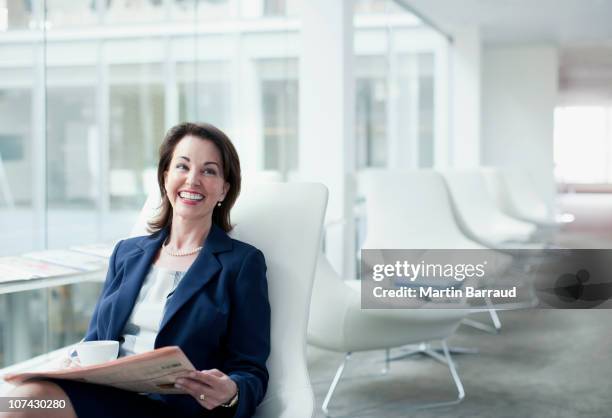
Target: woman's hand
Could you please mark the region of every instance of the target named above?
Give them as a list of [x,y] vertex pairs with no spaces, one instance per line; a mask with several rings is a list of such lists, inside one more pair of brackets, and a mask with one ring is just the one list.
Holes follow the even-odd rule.
[[228,376],[216,369],[210,369],[212,370],[195,371],[178,378],[175,383],[176,387],[183,390],[189,394],[204,407],[209,410],[213,409],[231,400],[236,394],[238,389],[236,383]]

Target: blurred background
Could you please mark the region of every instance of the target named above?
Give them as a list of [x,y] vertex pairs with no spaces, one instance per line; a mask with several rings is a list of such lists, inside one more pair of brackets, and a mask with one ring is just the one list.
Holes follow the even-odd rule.
[[[345,278],[357,277],[357,253],[365,238],[366,224],[358,175],[369,170],[437,170],[491,167],[521,174],[552,220],[566,211],[575,214],[579,238],[567,244],[599,249],[608,245],[612,207],[612,17],[612,0],[351,0],[335,1],[313,0],[0,0],[0,256],[114,241],[127,235],[150,190],[156,186],[157,149],[168,128],[182,121],[208,121],[225,131],[236,145],[241,158],[246,188],[251,180],[321,181],[330,188],[325,249],[332,265]],[[84,282],[0,294],[0,369],[77,341],[83,336],[100,288],[100,282]]]

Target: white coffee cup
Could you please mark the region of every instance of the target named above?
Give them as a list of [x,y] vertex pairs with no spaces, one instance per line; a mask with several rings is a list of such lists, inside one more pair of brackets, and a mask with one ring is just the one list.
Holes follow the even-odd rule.
[[110,340],[102,340],[100,341],[89,341],[80,343],[76,345],[75,350],[79,359],[81,366],[89,366],[98,364],[117,359],[119,348],[119,342]]

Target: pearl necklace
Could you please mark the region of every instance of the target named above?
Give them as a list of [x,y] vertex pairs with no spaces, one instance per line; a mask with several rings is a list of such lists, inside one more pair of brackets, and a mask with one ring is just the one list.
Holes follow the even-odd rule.
[[186,256],[194,254],[200,251],[203,247],[204,246],[200,246],[189,250],[181,250],[173,251],[169,249],[168,244],[163,244],[162,248],[166,253],[172,256],[178,257],[182,256]]

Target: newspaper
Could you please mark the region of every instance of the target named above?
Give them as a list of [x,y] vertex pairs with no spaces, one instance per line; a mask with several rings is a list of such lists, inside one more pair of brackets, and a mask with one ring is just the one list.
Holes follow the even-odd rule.
[[71,250],[77,251],[83,253],[105,258],[109,259],[116,244],[117,243],[95,243],[97,244],[92,244],[76,246],[71,247]]
[[27,280],[33,278],[33,275],[28,271],[19,271],[13,268],[9,265],[4,265],[0,263],[0,283],[5,282],[14,281]]
[[13,384],[18,384],[27,380],[45,378],[65,379],[109,386],[125,390],[142,393],[183,394],[185,392],[174,387],[175,379],[180,376],[196,369],[178,346],[170,346],[161,348],[148,352],[120,358],[103,364],[72,369],[43,372],[30,372],[4,375],[4,380]]
[[4,282],[49,277],[69,275],[79,273],[79,270],[42,261],[22,257],[12,256],[0,258],[0,282]]

